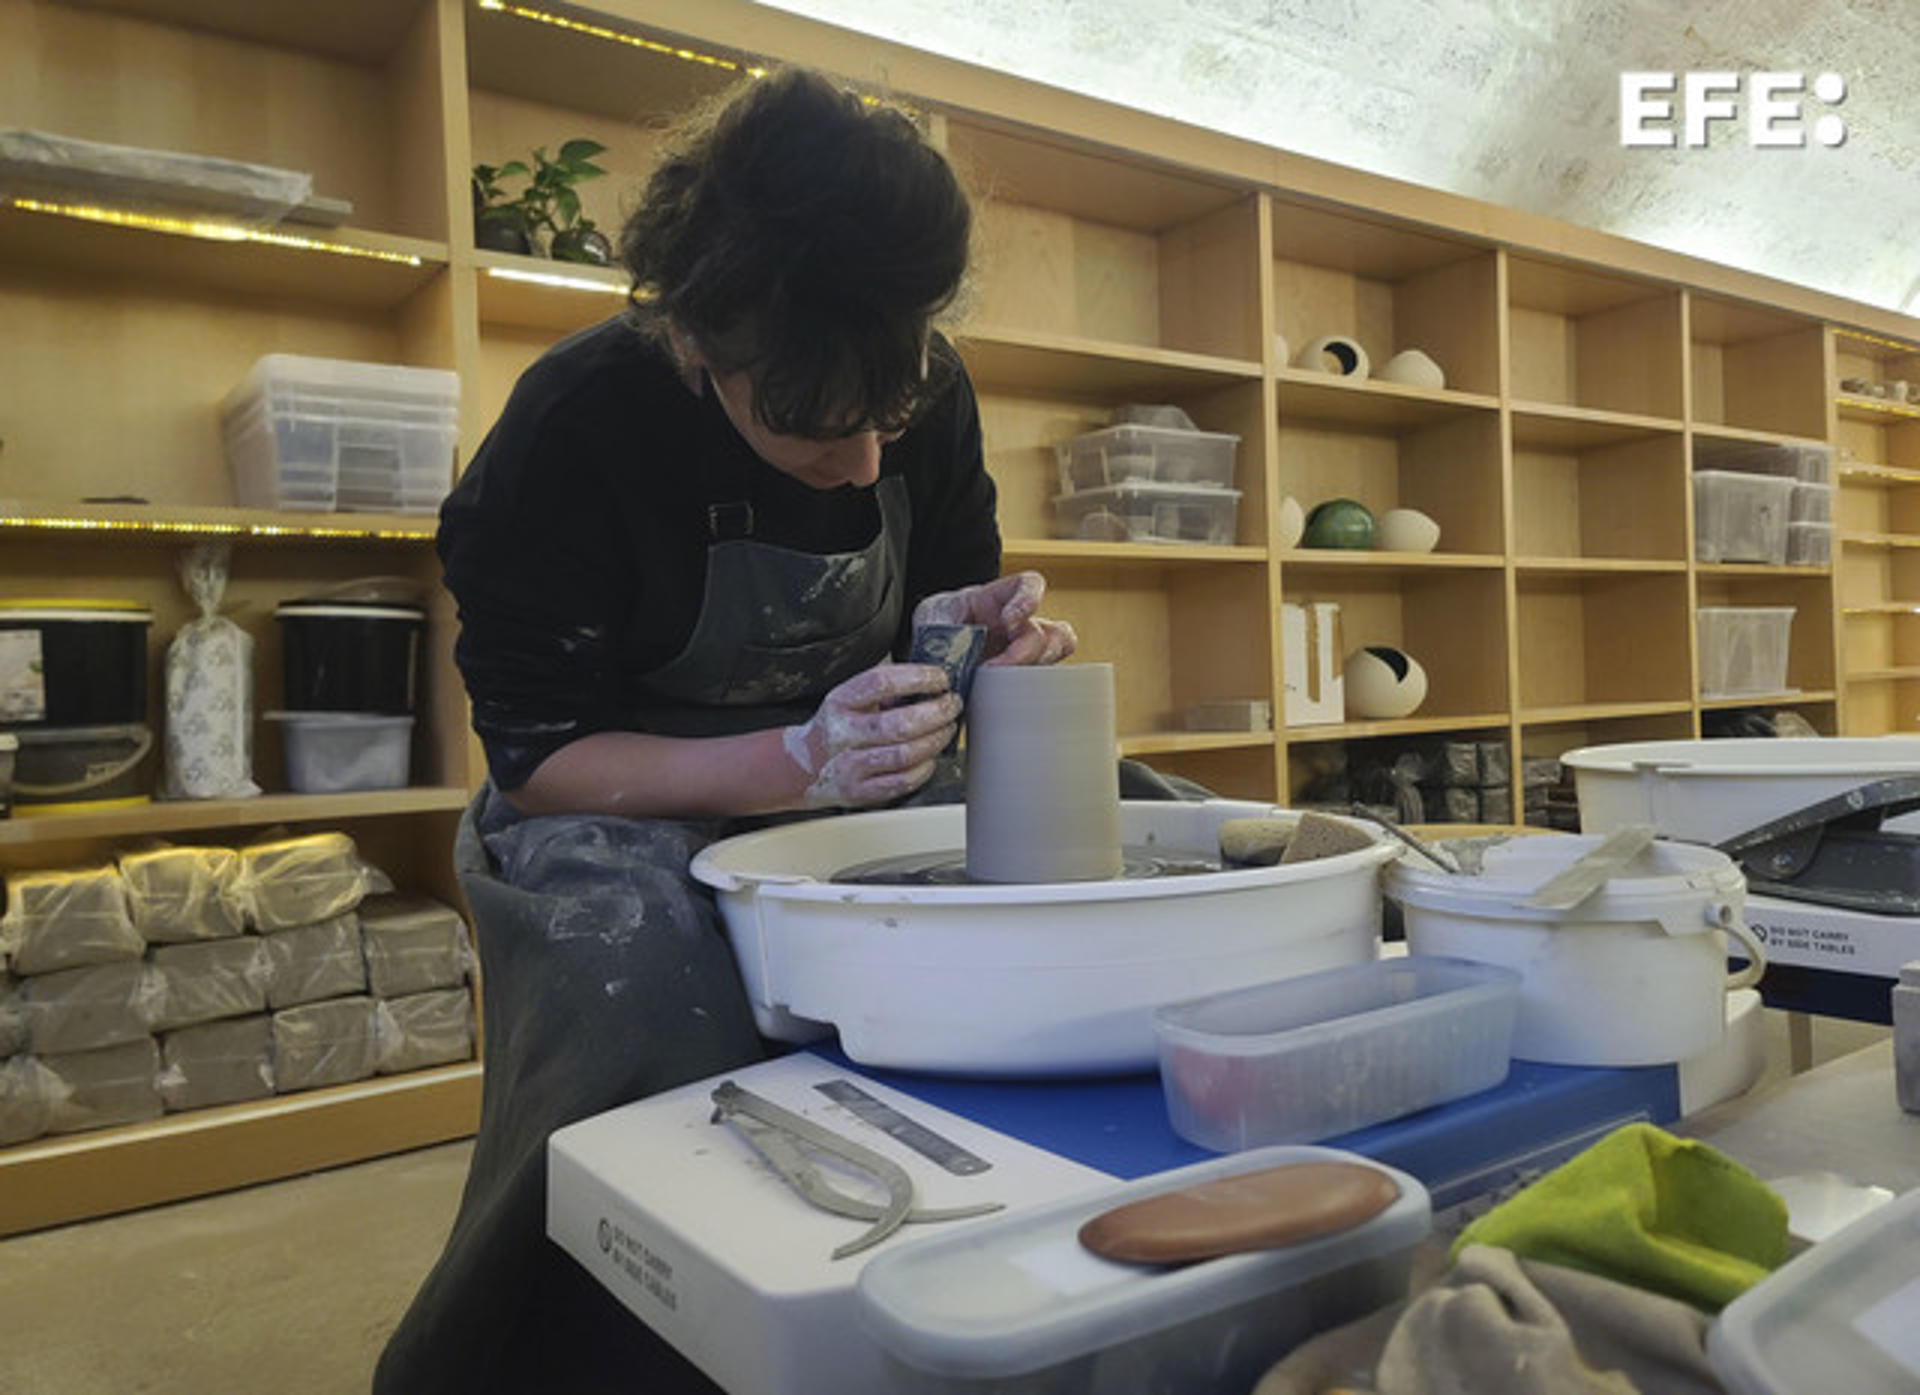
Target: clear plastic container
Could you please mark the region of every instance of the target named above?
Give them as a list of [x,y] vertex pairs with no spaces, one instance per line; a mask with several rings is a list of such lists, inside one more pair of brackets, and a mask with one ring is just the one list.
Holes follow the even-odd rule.
[[[1097,1390],[1102,1395],[1146,1395],[1160,1391],[1247,1391],[1276,1359],[1311,1335],[1382,1307],[1406,1294],[1414,1249],[1430,1230],[1430,1199],[1419,1181],[1394,1169],[1333,1148],[1287,1147],[1252,1150],[953,1227],[880,1252],[858,1275],[855,1303],[859,1325],[880,1347],[888,1363],[887,1391],[902,1395],[932,1392],[1031,1395]],[[1171,1266],[1120,1263],[1092,1253],[1077,1240],[1083,1224],[1116,1207],[1172,1191],[1281,1166],[1332,1162],[1367,1165],[1391,1177],[1401,1192],[1388,1208],[1353,1228],[1295,1244]]]
[[1707,1331],[1707,1356],[1729,1395],[1797,1395],[1801,1392],[1844,1392],[1848,1395],[1906,1395],[1920,1387],[1920,1327],[1914,1323],[1914,1299],[1920,1288],[1920,1190],[1912,1190],[1851,1223],[1797,1255],[1730,1303]]
[[1486,1089],[1506,1079],[1522,975],[1508,968],[1437,956],[1409,956],[1324,971],[1164,1006],[1153,1013],[1163,1086],[1174,1131],[1200,1146],[1223,1152],[1270,1144],[1318,1141]]
[[221,404],[223,434],[237,502],[242,507],[318,511],[433,512],[451,487],[456,439],[459,376],[451,371],[273,353],[260,359]]
[[289,789],[301,793],[322,793],[399,788],[408,784],[412,717],[333,712],[284,712],[266,714],[268,719],[283,723],[286,773]]
[[1239,436],[1126,423],[1078,436],[1057,447],[1063,492],[1139,483],[1179,484],[1225,489],[1233,485]]
[[1696,451],[1696,464],[1700,469],[1732,471],[1785,477],[1808,483],[1823,484],[1830,482],[1832,475],[1832,449],[1825,445],[1810,443],[1791,444],[1757,444]]
[[1793,523],[1815,522],[1830,523],[1834,490],[1833,485],[1796,482],[1791,491],[1789,518]]
[[1792,522],[1788,528],[1787,564],[1802,566],[1822,566],[1831,564],[1831,524],[1824,522]]
[[1693,476],[1695,496],[1696,558],[1702,562],[1752,562],[1782,564],[1786,561],[1787,535],[1794,481],[1786,477],[1723,471],[1695,471]]
[[1054,498],[1055,534],[1060,537],[1118,541],[1230,545],[1236,538],[1238,490],[1153,483],[1145,483],[1074,491]]
[[1701,607],[1698,611],[1698,637],[1701,697],[1706,699],[1753,695],[1768,695],[1786,692],[1791,626],[1796,607]]

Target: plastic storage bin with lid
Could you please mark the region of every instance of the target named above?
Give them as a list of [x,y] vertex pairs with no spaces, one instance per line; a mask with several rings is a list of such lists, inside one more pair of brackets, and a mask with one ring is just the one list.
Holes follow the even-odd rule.
[[1701,697],[1708,699],[1787,692],[1791,628],[1795,606],[1727,606],[1699,608],[1697,613]]
[[[1243,1152],[984,1220],[888,1250],[869,1261],[856,1283],[858,1323],[888,1359],[890,1391],[1035,1395],[1081,1390],[1107,1395],[1250,1390],[1273,1361],[1311,1335],[1385,1306],[1406,1294],[1414,1250],[1431,1227],[1428,1194],[1413,1177],[1338,1149],[1280,1147]],[[1120,1206],[1277,1167],[1348,1162],[1374,1171],[1394,1184],[1398,1197],[1371,1218],[1313,1239],[1175,1265],[1120,1263],[1085,1248],[1078,1237],[1084,1224]]]
[[1138,483],[1074,491],[1054,498],[1054,532],[1059,537],[1106,541],[1223,545],[1235,542],[1240,491],[1208,486],[1188,486],[1158,483]]
[[1784,564],[1787,551],[1787,530],[1795,484],[1793,478],[1731,471],[1697,470],[1693,474],[1695,501],[1696,560],[1707,563],[1738,562]]
[[1226,489],[1233,485],[1239,436],[1143,424],[1123,423],[1075,437],[1057,447],[1062,489],[1067,492],[1139,483],[1173,484]]
[[458,374],[445,370],[284,354],[262,356],[219,408],[237,504],[247,508],[432,513],[451,487],[457,438]]

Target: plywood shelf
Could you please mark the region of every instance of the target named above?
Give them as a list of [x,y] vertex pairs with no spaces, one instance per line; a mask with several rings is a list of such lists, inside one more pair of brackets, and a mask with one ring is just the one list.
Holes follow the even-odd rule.
[[449,249],[442,243],[352,228],[244,231],[213,223],[123,221],[115,210],[82,211],[79,205],[51,206],[38,210],[0,201],[0,265],[83,277],[97,284],[190,286],[205,293],[278,299],[374,311],[397,309],[446,269]]
[[1520,711],[1519,720],[1524,725],[1552,725],[1616,720],[1668,715],[1686,715],[1694,709],[1691,701],[1668,701],[1587,703],[1525,708]]
[[1003,566],[1008,569],[1035,567],[1069,570],[1091,567],[1115,567],[1147,571],[1201,566],[1208,567],[1229,564],[1249,566],[1266,562],[1267,549],[1255,546],[1097,542],[1062,539],[1009,538],[1003,543]]
[[481,1083],[480,1064],[472,1062],[247,1103],[169,1115],[147,1123],[47,1138],[0,1150],[0,1236],[225,1190],[466,1136],[477,1126]]
[[1786,706],[1833,702],[1836,696],[1833,690],[1813,690],[1788,689],[1772,693],[1729,695],[1701,695],[1700,704],[1703,711],[1717,711],[1759,706]]
[[1166,401],[1258,381],[1262,367],[1258,362],[1058,334],[970,325],[955,331],[955,340],[977,389],[983,393],[1080,398],[1111,404],[1133,401]]
[[625,307],[630,279],[625,271],[494,252],[480,251],[475,254],[479,315],[483,325],[497,324],[564,334],[607,318]]
[[404,548],[432,544],[437,528],[436,514],[312,513],[245,509],[214,506],[184,507],[163,504],[75,502],[0,498],[0,535],[50,536],[82,546],[94,543],[112,546],[141,543],[171,546],[202,539],[277,545],[288,543],[390,543]]
[[34,815],[30,806],[16,805],[12,819],[0,820],[0,846],[66,843],[84,839],[129,838],[216,829],[265,828],[283,824],[337,823],[352,820],[462,811],[471,795],[464,787],[413,787],[403,789],[322,795],[270,794],[248,799],[175,801],[156,801],[138,806]]
[[1212,732],[1156,731],[1121,734],[1118,741],[1120,755],[1132,758],[1210,751],[1271,750],[1277,736],[1272,730],[1253,732]]
[[1425,572],[1452,571],[1498,570],[1504,567],[1505,559],[1499,555],[1456,553],[1418,553],[1337,549],[1296,548],[1279,554],[1288,574],[1299,573],[1311,576],[1344,571],[1387,573],[1413,575]]
[[1654,437],[1676,435],[1684,428],[1680,419],[1543,402],[1513,402],[1513,439],[1516,447],[1547,450],[1583,450]]
[[1289,728],[1286,734],[1290,744],[1371,739],[1381,737],[1428,735],[1445,732],[1471,733],[1478,731],[1504,730],[1510,721],[1508,714],[1483,712],[1449,714],[1424,713],[1400,719],[1349,721],[1333,724]]
[[1420,388],[1374,379],[1358,381],[1290,367],[1277,373],[1281,422],[1344,426],[1396,434],[1439,425],[1473,413],[1498,411],[1498,398],[1480,394]]

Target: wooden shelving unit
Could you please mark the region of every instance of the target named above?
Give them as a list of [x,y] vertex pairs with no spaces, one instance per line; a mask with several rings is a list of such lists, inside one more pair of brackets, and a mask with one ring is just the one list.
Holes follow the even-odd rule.
[[[1587,742],[1693,736],[1729,703],[1699,698],[1695,609],[1715,603],[1794,605],[1790,689],[1776,698],[1828,732],[1920,729],[1920,404],[1841,393],[1841,377],[1920,379],[1920,322],[1701,262],[1337,168],[867,39],[743,0],[610,0],[548,12],[462,0],[0,0],[0,123],[310,170],[317,194],[353,203],[343,227],[229,233],[72,207],[0,204],[0,589],[16,594],[131,596],[154,607],[155,658],[189,610],[170,569],[173,550],[202,536],[233,540],[232,612],[255,636],[265,711],[279,662],[272,603],[366,574],[407,576],[433,597],[417,788],[378,797],[263,799],[0,823],[0,868],[54,865],[134,837],[242,835],[267,826],[346,827],[421,890],[452,893],[449,844],[477,770],[450,648],[455,620],[438,589],[429,518],[257,515],[232,508],[214,408],[260,353],[283,351],[451,368],[462,375],[462,458],[475,449],[519,373],[556,338],[617,311],[626,289],[620,274],[474,249],[467,172],[578,135],[602,141],[610,177],[582,187],[587,214],[609,229],[656,157],[664,120],[770,60],[812,64],[890,88],[925,119],[977,192],[977,276],[954,338],[975,378],[1010,566],[1047,572],[1050,610],[1076,623],[1086,657],[1116,665],[1120,750],[1238,797],[1292,799],[1311,760],[1346,744],[1455,736],[1547,756]],[[463,1131],[476,1115],[477,1071],[459,1070],[0,1151],[1,1231],[316,1167]],[[1204,429],[1239,436],[1235,535],[1225,546],[1106,543],[1054,537],[1055,445],[1138,402],[1177,404]],[[1828,442],[1840,448],[1833,563],[1809,569],[1697,564],[1689,471],[1704,448]],[[1429,699],[1408,719],[1243,733],[1185,732],[1184,707],[1217,697],[1265,699],[1284,714],[1279,606],[1302,598],[1340,602],[1346,645],[1398,644],[1427,668]],[[1442,527],[1434,554],[1330,553],[1277,546],[1279,506],[1339,496],[1429,513]],[[1419,346],[1446,371],[1442,390],[1334,378],[1293,365],[1290,354],[1327,332],[1353,336],[1376,364]],[[274,771],[280,754],[263,726],[256,764]]]

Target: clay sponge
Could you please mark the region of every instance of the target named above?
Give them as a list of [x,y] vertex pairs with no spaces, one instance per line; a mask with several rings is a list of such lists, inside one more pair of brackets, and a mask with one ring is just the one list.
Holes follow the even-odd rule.
[[1349,1230],[1383,1212],[1399,1198],[1399,1187],[1385,1172],[1362,1162],[1295,1163],[1230,1176],[1134,1201],[1092,1217],[1077,1234],[1084,1248],[1111,1260],[1135,1263],[1184,1263],[1249,1251],[1277,1248]]
[[987,630],[982,626],[942,623],[921,623],[914,626],[909,662],[939,665],[946,670],[951,690],[964,700],[969,696],[974,672],[985,657]]

